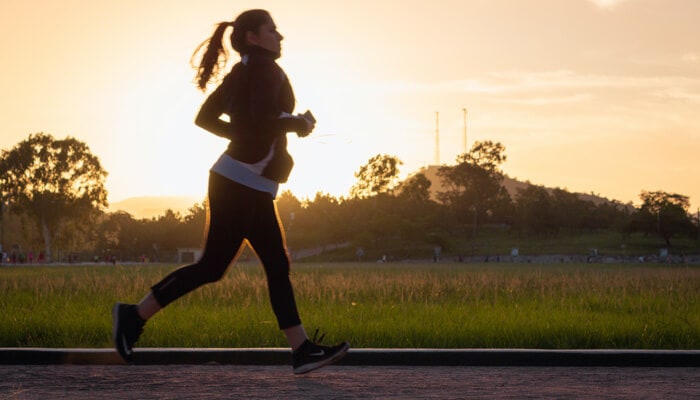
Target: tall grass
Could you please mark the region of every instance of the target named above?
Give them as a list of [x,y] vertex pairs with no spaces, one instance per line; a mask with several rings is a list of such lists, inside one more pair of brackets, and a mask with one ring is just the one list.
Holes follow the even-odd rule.
[[[318,326],[328,333],[329,341],[347,339],[356,347],[519,348],[586,348],[699,349],[700,342],[700,268],[685,266],[599,265],[447,264],[331,264],[294,264],[292,276],[300,312],[308,331]],[[176,266],[116,266],[31,267],[2,267],[0,274],[0,346],[83,347],[110,347],[111,321],[110,308],[115,301],[136,302],[161,278]],[[138,346],[209,347],[269,347],[286,346],[270,308],[262,267],[252,264],[239,264],[232,267],[221,281],[203,287],[170,305],[148,323]]]

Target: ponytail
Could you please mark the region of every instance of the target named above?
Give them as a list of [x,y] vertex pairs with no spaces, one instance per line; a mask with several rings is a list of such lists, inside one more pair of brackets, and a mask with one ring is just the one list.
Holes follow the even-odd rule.
[[206,47],[197,68],[196,83],[200,90],[205,91],[207,85],[212,78],[218,75],[221,68],[224,68],[228,59],[228,55],[223,43],[223,36],[226,29],[233,25],[229,22],[220,22],[217,26],[212,36],[200,44],[196,49],[193,55],[194,59],[202,49]]
[[196,84],[200,90],[205,91],[208,84],[213,77],[217,77],[221,69],[225,67],[228,60],[228,55],[223,43],[223,37],[225,32],[229,27],[233,27],[233,32],[230,38],[231,47],[237,52],[242,55],[248,53],[249,47],[246,41],[246,33],[249,31],[257,32],[262,25],[271,20],[270,14],[266,10],[258,9],[252,9],[244,12],[238,16],[234,22],[222,22],[218,24],[212,36],[200,44],[196,49],[191,59],[195,59],[202,49],[206,48],[204,51],[198,66],[192,65],[197,69]]

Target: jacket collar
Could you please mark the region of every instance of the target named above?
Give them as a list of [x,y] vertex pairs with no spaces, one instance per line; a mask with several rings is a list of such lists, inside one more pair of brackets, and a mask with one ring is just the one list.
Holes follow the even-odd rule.
[[255,57],[259,56],[267,58],[274,60],[278,59],[281,55],[280,53],[271,51],[258,46],[251,46],[246,53],[242,55],[242,61],[244,65],[247,65],[248,59],[251,57],[255,56]]

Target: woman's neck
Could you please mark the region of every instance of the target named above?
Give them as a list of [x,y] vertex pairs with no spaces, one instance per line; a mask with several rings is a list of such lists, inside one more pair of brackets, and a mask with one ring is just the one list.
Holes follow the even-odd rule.
[[255,45],[249,47],[247,53],[244,55],[259,55],[269,57],[273,59],[278,59],[281,55],[280,53],[271,51]]

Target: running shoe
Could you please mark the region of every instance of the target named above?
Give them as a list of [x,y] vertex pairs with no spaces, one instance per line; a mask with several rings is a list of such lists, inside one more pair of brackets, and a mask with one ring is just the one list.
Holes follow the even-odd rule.
[[133,362],[133,347],[142,333],[145,322],[138,314],[136,305],[116,303],[113,308],[112,312],[113,318],[113,339],[115,348],[123,360],[128,363]]
[[347,342],[343,342],[333,346],[324,346],[317,343],[315,339],[311,341],[307,339],[299,348],[292,353],[292,361],[294,374],[303,374],[333,363],[341,359],[348,351],[351,345]]

